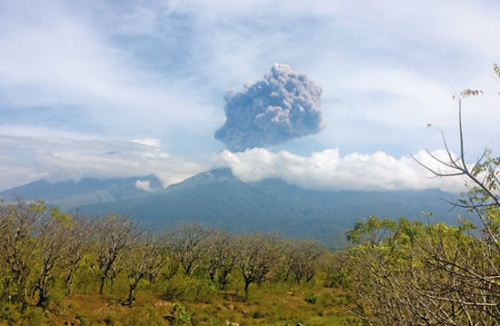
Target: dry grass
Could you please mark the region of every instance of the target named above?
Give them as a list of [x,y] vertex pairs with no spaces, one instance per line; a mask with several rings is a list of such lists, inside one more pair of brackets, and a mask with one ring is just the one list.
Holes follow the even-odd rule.
[[[74,295],[50,306],[48,318],[48,325],[151,325],[227,325],[231,323],[236,323],[241,326],[248,325],[295,325],[300,322],[305,325],[347,325],[348,315],[342,307],[343,293],[337,288],[326,288],[316,284],[299,285],[281,282],[264,284],[260,287],[253,286],[248,300],[241,296],[238,291],[230,290],[221,293],[207,302],[193,302],[169,301],[162,299],[160,295],[143,291],[138,296],[132,307],[123,306],[119,298],[109,295]],[[173,309],[173,304],[181,304],[185,309],[186,314],[190,316],[190,321],[182,322],[180,317]]]

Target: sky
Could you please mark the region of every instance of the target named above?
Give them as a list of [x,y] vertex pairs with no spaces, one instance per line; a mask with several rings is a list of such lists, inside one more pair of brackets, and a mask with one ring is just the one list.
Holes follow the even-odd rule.
[[276,177],[308,189],[339,190],[389,190],[438,188],[457,192],[464,180],[448,178],[437,179],[415,162],[412,155],[426,164],[434,164],[424,150],[443,156],[442,132],[452,153],[458,154],[457,96],[466,88],[483,90],[484,95],[462,100],[466,159],[474,163],[486,146],[498,154],[500,83],[492,68],[494,63],[500,63],[499,32],[500,2],[494,0],[464,1],[425,0],[410,2],[392,1],[304,0],[243,0],[235,1],[197,0],[52,1],[18,0],[0,1],[0,191],[44,178],[52,182],[90,178],[130,177],[154,174],[167,186],[209,169],[228,167],[244,182]]

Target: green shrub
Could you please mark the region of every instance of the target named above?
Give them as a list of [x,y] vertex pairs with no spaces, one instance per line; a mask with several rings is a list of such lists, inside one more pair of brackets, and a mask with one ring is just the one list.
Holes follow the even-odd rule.
[[172,314],[174,318],[174,325],[180,325],[185,324],[190,322],[191,318],[191,314],[187,313],[186,309],[182,304],[174,303],[172,307]]
[[125,320],[122,320],[123,324],[129,325],[140,326],[162,325],[166,324],[160,315],[152,306],[147,306],[143,309],[137,310],[126,317]]
[[38,326],[45,325],[45,324],[48,320],[48,318],[46,317],[43,309],[38,307],[31,307],[26,310],[25,314],[27,322],[27,325],[32,326]]
[[183,275],[175,276],[172,280],[168,281],[163,291],[162,296],[163,299],[169,301],[180,301],[192,303],[210,303],[219,296],[219,292],[217,286],[204,279],[199,279],[195,277],[187,277]]
[[12,304],[3,304],[0,313],[0,321],[7,323],[9,325],[14,325],[21,319],[22,315],[20,311],[20,307],[16,306]]
[[309,303],[314,304],[318,301],[318,297],[315,293],[311,292],[307,293],[305,297],[305,301]]
[[93,324],[93,320],[90,318],[85,316],[78,313],[77,313],[75,318],[79,320],[80,322],[80,326],[92,326]]

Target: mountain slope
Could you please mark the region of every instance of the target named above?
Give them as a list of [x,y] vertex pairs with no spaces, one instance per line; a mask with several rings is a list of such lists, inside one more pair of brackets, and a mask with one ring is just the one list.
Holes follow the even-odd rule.
[[225,228],[235,232],[243,232],[259,230],[264,231],[276,230],[290,237],[307,237],[316,238],[329,243],[338,242],[339,237],[358,220],[370,215],[381,217],[396,218],[404,216],[412,220],[426,218],[420,213],[434,211],[431,222],[438,221],[455,223],[458,211],[449,211],[451,205],[440,199],[441,197],[453,202],[454,196],[436,189],[421,191],[383,191],[379,192],[345,191],[340,192],[304,190],[280,180],[272,179],[249,183],[245,183],[234,177],[229,169],[220,169],[203,173],[148,196],[92,205],[80,206],[78,211],[91,215],[115,212],[141,221],[145,228],[160,229],[171,227],[183,222],[198,222],[216,227]]
[[[449,211],[451,205],[439,198],[453,201],[455,196],[436,189],[420,191],[341,191],[337,192],[307,190],[288,184],[282,180],[272,179],[246,183],[233,176],[230,169],[217,169],[196,175],[182,182],[163,189],[155,176],[109,180],[83,179],[78,182],[67,182],[51,184],[43,180],[5,191],[0,192],[0,198],[11,199],[13,195],[19,195],[26,199],[44,199],[48,205],[58,206],[67,211],[76,211],[93,217],[110,213],[118,213],[139,221],[143,227],[156,230],[162,230],[184,222],[198,222],[215,227],[228,229],[234,232],[263,231],[279,231],[285,236],[301,238],[316,238],[328,243],[339,243],[339,237],[358,220],[370,215],[379,217],[397,218],[402,216],[412,220],[419,219],[428,220],[420,213],[432,211],[434,214],[429,222],[439,221],[451,224],[456,222],[456,215],[466,213],[458,210]],[[150,191],[141,190],[136,186],[147,184],[151,187]]]
[[[45,180],[40,180],[18,187],[6,190],[0,192],[0,197],[9,201],[14,199],[18,196],[25,199],[42,199],[49,205],[54,206],[58,206],[65,210],[73,208],[82,205],[109,202],[129,198],[144,196],[152,192],[162,189],[160,181],[153,175],[140,177],[117,179],[108,179],[102,180],[96,179],[84,178],[78,181],[69,181],[57,183],[50,183]],[[149,192],[137,187],[138,183],[149,187]]]

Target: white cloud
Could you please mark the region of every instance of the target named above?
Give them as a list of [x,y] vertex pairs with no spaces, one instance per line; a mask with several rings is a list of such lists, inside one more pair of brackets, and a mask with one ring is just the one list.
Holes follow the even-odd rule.
[[[136,58],[130,49],[111,42],[113,33],[92,22],[96,15],[87,17],[69,4],[55,1],[46,5],[21,1],[15,5],[3,5],[5,11],[0,16],[0,28],[10,32],[0,35],[0,61],[4,63],[0,67],[0,98],[21,114],[24,110],[28,116],[53,114],[59,116],[61,125],[70,124],[78,128],[105,130],[107,134],[124,137],[130,134],[131,130],[140,135],[146,130],[159,134],[167,128],[186,128],[188,132],[195,132],[194,124],[217,127],[217,119],[213,118],[210,106],[206,107],[206,100],[193,95],[193,89],[183,83],[183,76],[171,79],[169,75],[142,68],[144,62]],[[33,108],[46,107],[47,111],[39,112]],[[113,122],[113,128],[108,130],[109,121]]]
[[155,138],[145,138],[143,139],[136,139],[132,140],[132,142],[146,146],[158,148],[162,147],[161,146],[161,142],[159,139]]
[[[285,151],[274,153],[262,148],[256,148],[240,153],[232,153],[226,150],[220,153],[215,159],[218,164],[229,166],[235,175],[244,181],[256,181],[268,178],[278,178],[302,187],[312,189],[335,190],[389,190],[439,188],[446,191],[458,192],[463,190],[464,180],[459,178],[430,178],[430,173],[419,165],[410,157],[394,158],[382,152],[377,152],[372,155],[354,153],[341,157],[338,149],[332,149],[313,153],[309,156],[298,156]],[[414,156],[424,164],[434,167],[432,160],[422,151]],[[434,155],[442,157],[444,151],[436,151]]]
[[[451,146],[456,144],[456,103],[449,101],[452,95],[466,87],[483,89],[496,94],[500,88],[491,71],[491,63],[499,62],[496,37],[492,32],[500,29],[498,1],[456,2],[426,0],[409,4],[392,1],[366,3],[320,0],[312,4],[302,1],[241,0],[232,4],[211,0],[105,2],[94,0],[84,2],[21,0],[0,3],[0,47],[0,163],[1,187],[5,188],[44,177],[55,180],[64,178],[126,176],[154,173],[167,185],[209,168],[214,163],[203,163],[183,156],[194,153],[207,157],[224,146],[213,138],[213,132],[224,122],[223,96],[229,88],[240,89],[247,81],[256,82],[276,61],[290,64],[293,69],[305,73],[323,88],[323,115],[328,125],[321,134],[300,141],[302,153],[311,152],[308,146],[315,144],[316,153],[301,156],[285,151],[274,153],[264,149],[237,154],[222,151],[213,162],[228,165],[243,178],[279,177],[299,185],[332,189],[382,189],[440,187],[451,190],[457,188],[453,179],[428,179],[429,175],[406,155],[432,145],[442,146],[439,138],[431,140],[425,126],[430,123],[444,131]],[[464,103],[464,127],[469,157],[472,161],[483,146],[493,147],[498,136],[498,98],[483,96]]]
[[147,192],[149,192],[151,191],[150,182],[149,180],[137,180],[136,183],[136,188],[143,190]]
[[53,182],[63,181],[71,179],[78,180],[83,177],[89,177],[93,178],[134,177],[152,174],[156,175],[165,187],[173,183],[179,182],[193,175],[211,169],[209,164],[183,158],[178,156],[174,157],[154,146],[146,146],[134,142],[112,141],[93,139],[84,140],[60,138],[0,136],[0,146],[2,150],[0,157],[0,172],[5,172],[2,181],[1,189],[6,189],[43,178]]

